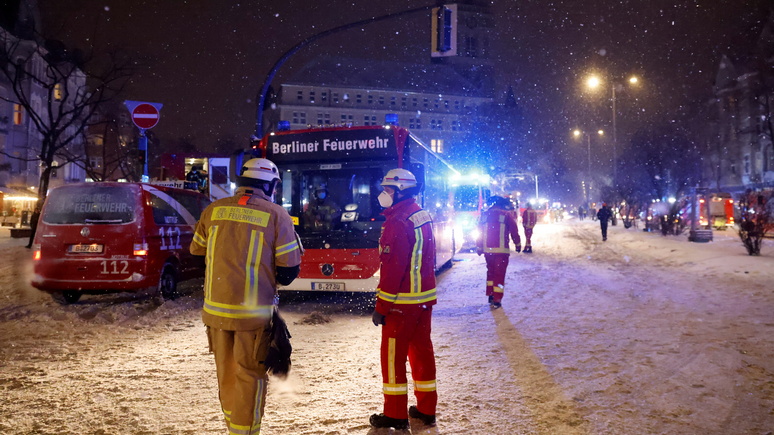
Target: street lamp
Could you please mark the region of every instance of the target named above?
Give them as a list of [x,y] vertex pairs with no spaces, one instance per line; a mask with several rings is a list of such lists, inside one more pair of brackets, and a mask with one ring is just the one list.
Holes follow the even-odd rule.
[[[586,204],[587,208],[590,208],[591,173],[591,160],[590,143],[590,139],[591,135],[586,132],[576,128],[573,132],[573,136],[577,138],[582,139],[582,137],[585,137],[587,142],[587,172],[586,187],[585,191],[586,195]],[[600,129],[596,132],[600,136],[604,135],[604,131]]]
[[[616,120],[617,116],[616,103],[616,88],[623,86],[611,81],[611,86],[612,94],[611,98],[612,104],[612,120],[613,136],[612,140],[613,156],[613,184],[615,185],[617,178],[617,131]],[[595,76],[592,76],[587,79],[587,86],[593,90],[602,85],[602,80]],[[639,83],[639,79],[635,76],[631,76],[627,81],[630,85],[636,85]]]

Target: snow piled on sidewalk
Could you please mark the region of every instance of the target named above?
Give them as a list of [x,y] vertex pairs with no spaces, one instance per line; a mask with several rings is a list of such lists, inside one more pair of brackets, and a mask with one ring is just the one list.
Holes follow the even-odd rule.
[[[712,244],[688,243],[684,237],[669,237],[611,226],[609,241],[603,243],[595,222],[570,222],[537,226],[533,254],[512,254],[503,309],[490,311],[484,295],[485,267],[482,257],[462,253],[452,268],[439,276],[439,302],[434,311],[433,337],[437,354],[439,399],[437,427],[412,427],[413,434],[478,434],[765,433],[773,427],[774,319],[774,246],[767,240],[761,257],[748,257],[735,234],[716,233]],[[159,305],[150,299],[126,294],[83,298],[77,305],[62,306],[28,285],[31,266],[25,240],[10,239],[0,232],[0,395],[0,434],[219,434],[226,433],[218,405],[214,365],[200,319],[201,282],[188,281],[185,296]],[[369,300],[285,300],[281,306],[293,336],[294,364],[288,380],[271,379],[262,434],[387,434],[395,431],[370,429],[367,416],[381,410],[381,384],[378,355],[380,329],[371,325]]]

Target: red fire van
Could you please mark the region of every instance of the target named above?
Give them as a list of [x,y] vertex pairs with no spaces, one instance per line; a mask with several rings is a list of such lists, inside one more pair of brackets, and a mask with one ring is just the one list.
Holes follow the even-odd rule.
[[75,304],[83,294],[132,291],[154,288],[165,298],[174,297],[178,281],[204,275],[203,261],[188,252],[197,219],[210,201],[203,195],[195,191],[140,183],[104,183],[69,184],[52,189],[46,199],[37,228],[33,246],[34,266],[33,286],[49,293],[58,301]]

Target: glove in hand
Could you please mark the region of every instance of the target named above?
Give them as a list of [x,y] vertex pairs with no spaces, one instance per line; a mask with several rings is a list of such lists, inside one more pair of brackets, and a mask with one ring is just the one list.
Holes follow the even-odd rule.
[[384,325],[385,323],[385,316],[379,313],[375,310],[374,311],[372,315],[372,321],[375,326]]

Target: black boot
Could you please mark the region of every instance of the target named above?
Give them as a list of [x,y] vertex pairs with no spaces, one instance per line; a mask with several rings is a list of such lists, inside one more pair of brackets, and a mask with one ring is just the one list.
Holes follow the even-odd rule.
[[377,428],[389,428],[391,427],[399,430],[408,428],[408,419],[399,419],[393,418],[386,416],[382,413],[378,414],[374,414],[370,417],[369,421],[371,426]]
[[411,405],[408,412],[411,418],[418,419],[424,424],[430,426],[435,425],[436,421],[436,415],[431,415],[425,414],[419,411],[416,406]]

